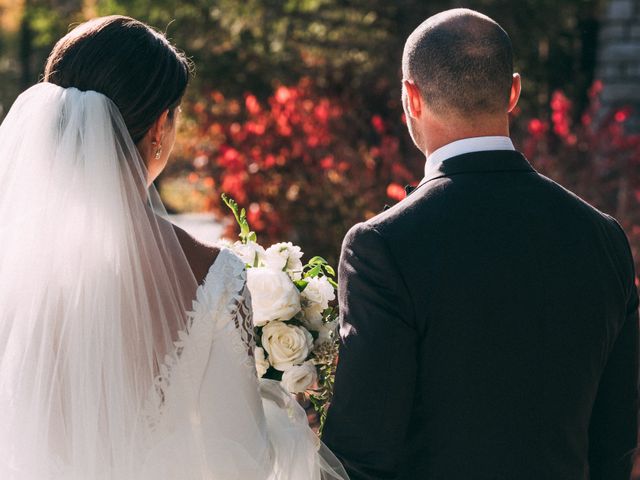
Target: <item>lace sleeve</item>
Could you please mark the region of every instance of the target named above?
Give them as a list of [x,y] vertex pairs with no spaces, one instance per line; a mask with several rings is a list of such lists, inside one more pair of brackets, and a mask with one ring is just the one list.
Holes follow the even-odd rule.
[[242,288],[239,293],[235,295],[232,310],[232,315],[233,323],[239,335],[238,348],[242,350],[246,354],[249,361],[254,365],[255,334],[253,328],[253,314],[251,306],[251,296],[246,281],[246,269],[242,275],[244,280]]
[[225,362],[230,361],[242,366],[244,371],[249,373],[249,377],[256,377],[254,356],[255,340],[253,330],[251,299],[247,283],[247,273],[244,263],[228,250],[223,250],[211,268],[203,285],[198,288],[192,309],[188,314],[187,328],[179,332],[174,351],[166,355],[158,370],[143,413],[153,430],[160,424],[168,409],[173,408],[167,404],[179,405],[185,402],[189,392],[197,392],[200,384],[192,380],[202,378],[205,373],[212,350],[219,350]]

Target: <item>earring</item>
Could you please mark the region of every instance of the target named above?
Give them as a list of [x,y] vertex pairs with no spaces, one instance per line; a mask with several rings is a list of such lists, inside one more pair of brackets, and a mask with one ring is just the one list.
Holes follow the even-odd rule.
[[[158,148],[157,148],[154,156],[155,158],[155,160],[159,160],[161,156],[162,150],[162,144],[161,142]],[[154,141],[152,141],[152,146],[154,146],[158,145],[158,142]]]

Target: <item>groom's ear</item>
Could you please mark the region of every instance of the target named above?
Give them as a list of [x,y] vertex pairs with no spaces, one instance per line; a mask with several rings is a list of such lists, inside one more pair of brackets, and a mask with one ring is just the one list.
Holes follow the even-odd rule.
[[413,81],[409,80],[403,80],[403,86],[405,90],[406,94],[406,103],[405,107],[408,113],[412,118],[417,119],[421,116],[424,108],[422,97],[420,91]]
[[517,104],[520,96],[521,90],[521,78],[518,73],[514,73],[512,83],[509,101],[508,111],[510,114]]

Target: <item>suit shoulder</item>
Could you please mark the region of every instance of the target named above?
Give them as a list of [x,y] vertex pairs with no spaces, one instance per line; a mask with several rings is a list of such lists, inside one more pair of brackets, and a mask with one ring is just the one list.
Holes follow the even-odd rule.
[[635,269],[633,256],[629,240],[623,228],[615,218],[607,214],[603,214],[607,222],[609,229],[609,234],[612,242],[619,253],[621,258],[621,268],[625,270],[628,276],[635,282]]
[[447,187],[450,182],[448,178],[440,178],[421,185],[407,197],[388,209],[365,222],[367,225],[376,230],[384,237],[390,233],[407,228],[410,224],[415,223],[415,215],[425,216],[434,211],[442,201],[446,201],[447,195]]
[[592,222],[597,225],[599,230],[604,233],[609,243],[613,248],[617,255],[617,262],[620,268],[627,271],[627,276],[629,273],[629,269],[633,270],[633,259],[629,242],[627,236],[619,222],[613,216],[601,211],[573,192],[554,181],[542,175],[539,175],[543,182],[557,194],[562,196],[565,200],[573,205],[574,211],[588,219]]
[[370,245],[379,241],[379,234],[375,228],[375,223],[370,220],[358,223],[352,226],[348,231],[343,241],[343,250],[346,249],[351,248],[355,245]]
[[541,174],[537,174],[544,184],[546,184],[547,188],[555,194],[561,196],[563,200],[571,204],[585,215],[589,216],[603,225],[607,228],[614,229],[620,227],[616,227],[617,223],[615,219],[609,215],[601,211],[578,195],[551,179]]

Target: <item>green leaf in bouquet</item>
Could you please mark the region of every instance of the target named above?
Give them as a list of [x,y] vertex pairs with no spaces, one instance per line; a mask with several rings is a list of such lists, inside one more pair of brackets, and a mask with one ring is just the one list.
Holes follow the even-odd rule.
[[322,271],[322,265],[318,264],[314,266],[305,274],[305,277],[309,277],[314,278],[318,276]]
[[335,269],[329,265],[327,261],[322,257],[318,256],[314,256],[303,269],[305,272],[304,276],[308,278],[314,278],[320,275],[327,277],[333,287],[337,289],[337,283],[330,278],[336,276]]
[[319,256],[315,256],[308,262],[307,266],[324,265],[328,264],[328,263],[324,258]]
[[263,377],[262,378],[274,380],[281,382],[282,380],[283,372],[280,371],[272,367],[269,367],[267,371]]
[[232,212],[240,229],[239,237],[244,244],[250,241],[255,242],[257,241],[257,235],[250,228],[246,215],[246,211],[243,207],[240,211],[236,201],[232,198],[223,193],[221,197],[223,201]]
[[299,291],[300,292],[304,291],[304,290],[307,286],[309,282],[305,280],[298,280],[293,282],[296,287]]
[[294,318],[292,319],[287,321],[283,321],[286,325],[300,327],[304,326],[303,325],[301,321],[298,319]]
[[[321,435],[325,423],[329,405],[333,396],[335,371],[335,356],[334,352],[327,352],[327,358],[319,364],[317,364],[318,376],[318,387],[310,393],[309,397],[316,411],[320,416],[318,434]],[[331,349],[331,346],[327,345],[327,349]]]
[[335,270],[330,265],[326,264],[324,267],[325,272],[330,276],[336,277],[335,276]]
[[256,347],[262,347],[262,341],[261,343],[263,326],[258,326],[258,327],[254,327],[255,339]]

